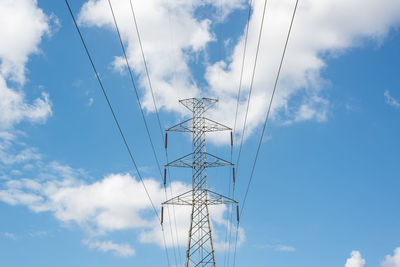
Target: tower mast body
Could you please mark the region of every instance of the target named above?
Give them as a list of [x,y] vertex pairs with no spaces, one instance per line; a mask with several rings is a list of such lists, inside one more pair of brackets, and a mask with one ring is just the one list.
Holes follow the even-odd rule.
[[233,204],[237,202],[220,194],[208,190],[207,185],[207,168],[212,167],[231,166],[231,163],[206,152],[206,132],[210,132],[232,130],[228,127],[206,118],[204,115],[207,109],[218,101],[214,99],[204,98],[192,98],[179,101],[192,112],[192,118],[170,128],[166,131],[187,132],[192,132],[192,153],[189,154],[167,164],[166,167],[184,167],[192,169],[192,189],[163,203],[163,205],[191,205],[190,226],[188,240],[188,246],[186,252],[185,266],[216,267],[215,257],[209,209],[209,205],[228,204]]

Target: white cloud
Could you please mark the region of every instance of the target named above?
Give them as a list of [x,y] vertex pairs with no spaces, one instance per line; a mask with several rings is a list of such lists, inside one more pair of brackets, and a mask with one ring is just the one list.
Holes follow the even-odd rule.
[[257,247],[263,248],[267,248],[272,249],[279,252],[295,252],[296,250],[296,248],[292,246],[281,244],[265,244],[267,245],[262,245]]
[[[140,182],[135,179],[128,174],[114,174],[106,177],[101,181],[90,184],[86,184],[82,181],[73,178],[61,180],[49,180],[41,183],[33,179],[15,180],[7,181],[5,190],[0,190],[0,199],[12,205],[20,204],[28,206],[32,210],[37,212],[48,211],[52,211],[57,219],[63,222],[73,222],[78,224],[87,229],[91,229],[95,232],[104,233],[108,231],[145,227],[154,220],[152,216],[149,219],[140,217],[140,212],[151,208],[150,204]],[[155,196],[159,196],[162,190],[155,181],[150,179],[145,181],[150,192]],[[161,202],[161,198],[154,201]]]
[[5,232],[2,234],[5,238],[10,239],[15,241],[16,240],[30,238],[35,238],[44,236],[48,234],[48,232],[46,231],[33,231],[24,235],[22,234],[18,234],[18,235],[14,233],[6,232]]
[[[327,85],[321,73],[326,66],[327,59],[338,56],[350,48],[361,45],[369,40],[381,40],[387,34],[391,27],[398,27],[400,20],[400,2],[395,0],[374,0],[366,2],[361,0],[341,0],[337,1],[319,0],[305,0],[300,2],[288,48],[273,108],[274,119],[280,118],[288,122],[295,122],[307,120],[323,121],[327,119],[330,103],[323,90]],[[291,16],[295,1],[270,0],[268,4],[265,24],[254,84],[248,122],[250,131],[260,124],[263,118],[272,90]],[[224,61],[216,63],[208,68],[206,76],[212,90],[224,102],[229,103],[222,106],[214,113],[216,118],[229,124],[233,125],[233,118],[226,118],[226,114],[232,113],[238,87],[244,42],[243,37],[236,47],[231,57]],[[263,1],[255,1],[254,13],[250,23],[247,57],[245,65],[243,94],[248,93],[259,27],[261,20]],[[246,98],[243,98],[240,105],[239,114],[244,114]],[[239,125],[243,124],[243,118],[239,118]]]
[[96,249],[105,252],[111,251],[112,252],[117,256],[126,257],[135,255],[135,251],[130,245],[125,243],[121,244],[117,244],[111,241],[96,241],[84,240],[83,243],[85,245],[89,248],[92,249]]
[[387,255],[384,260],[381,264],[382,267],[400,267],[400,247],[399,247],[394,250],[394,255]]
[[365,261],[362,257],[360,252],[358,251],[352,251],[351,253],[351,257],[347,259],[345,266],[346,267],[362,267],[364,266],[366,262]]
[[294,247],[285,245],[277,245],[275,249],[278,251],[287,252],[294,252],[296,249]]
[[49,23],[49,19],[37,5],[37,1],[33,0],[22,0],[18,1],[8,0],[0,1],[0,25],[4,25],[0,29],[0,34],[2,37],[2,41],[0,44],[0,59],[1,57],[0,74],[5,78],[9,78],[14,81],[23,84],[25,81],[25,66],[28,61],[28,56],[31,54],[40,52],[38,46],[41,41],[43,35],[50,33]]
[[87,105],[90,107],[93,105],[94,101],[95,100],[91,97],[90,97]]
[[[13,179],[5,181],[0,189],[0,200],[11,205],[23,205],[35,212],[50,212],[61,222],[65,224],[74,224],[79,226],[92,238],[100,236],[105,236],[113,232],[134,229],[140,230],[138,240],[143,243],[150,243],[164,246],[163,238],[158,219],[154,214],[150,203],[140,181],[128,174],[111,174],[96,182],[88,183],[80,177],[84,176],[81,171],[53,162],[44,166],[38,179]],[[165,207],[164,224],[167,246],[186,245],[188,236],[190,212],[190,207],[175,207],[174,213],[171,207]],[[211,218],[213,223],[213,232],[216,249],[222,248],[227,244],[223,244],[226,222],[224,218],[226,206],[210,207]],[[153,179],[144,179],[147,189],[159,213],[161,204],[165,200],[164,187]],[[173,196],[187,191],[192,187],[175,181],[167,191],[173,190]],[[239,228],[239,246],[244,240],[244,234],[243,229]],[[96,247],[100,248],[100,243],[95,243]]]
[[9,129],[15,124],[19,123],[23,120],[27,120],[31,122],[45,122],[48,117],[52,115],[51,102],[47,93],[42,93],[41,98],[36,98],[31,105],[25,102],[25,95],[23,91],[19,90],[14,90],[8,87],[5,80],[0,76],[0,108],[2,111],[0,114],[0,130]]
[[42,237],[48,235],[49,233],[48,231],[40,230],[36,230],[38,231],[29,232],[28,235],[31,238]]
[[[2,40],[0,43],[0,111],[0,130],[8,129],[23,120],[27,120],[33,122],[43,122],[52,114],[51,107],[51,103],[47,94],[43,93],[41,97],[34,100],[32,104],[28,104],[25,99],[25,94],[20,88],[26,83],[26,66],[30,55],[40,53],[39,45],[44,35],[50,34],[50,24],[52,20],[57,25],[57,20],[55,16],[47,16],[37,5],[37,1],[33,0],[22,0],[18,1],[8,0],[0,1],[0,35]],[[8,82],[15,83],[15,88],[11,88]]]
[[[207,56],[201,57],[201,53],[207,54],[208,44],[219,38],[214,31],[214,24],[210,20],[223,24],[227,14],[243,7],[245,1],[168,1],[153,0],[149,1],[134,1],[134,5],[157,102],[159,107],[182,114],[185,110],[179,106],[177,99],[196,96],[212,96],[220,98],[220,102],[216,109],[210,113],[212,117],[228,125],[233,126],[235,108],[244,40],[243,36],[239,39],[230,55],[222,61],[212,64],[207,61]],[[305,0],[300,3],[289,45],[277,94],[273,108],[273,118],[282,120],[287,123],[309,120],[323,121],[327,120],[330,108],[330,103],[325,91],[327,83],[321,73],[326,67],[327,59],[339,56],[351,48],[359,46],[369,41],[382,41],[391,28],[399,27],[400,19],[400,2],[396,0],[341,0],[337,1],[321,0]],[[254,84],[253,95],[248,118],[248,129],[250,134],[263,120],[282,51],[294,4],[292,0],[269,0],[264,30]],[[144,68],[128,2],[113,1],[122,36],[126,43],[129,59],[135,71],[139,76],[140,88],[148,88]],[[113,30],[112,18],[106,0],[95,1],[89,0],[82,8],[80,14],[80,23],[88,26],[103,27]],[[255,7],[251,18],[243,85],[243,96],[248,93],[252,67],[261,17],[263,1],[254,1]],[[194,62],[198,65],[208,66],[204,77],[208,84],[205,89],[199,87],[189,65]],[[216,5],[209,14],[209,19],[196,17],[196,10],[206,3]],[[144,106],[149,110],[153,110],[150,92],[146,90],[143,98]],[[124,63],[121,57],[117,57],[113,64],[115,68],[123,69]],[[244,114],[246,99],[241,97],[239,114]],[[238,120],[239,130],[243,122],[243,115]],[[226,14],[220,14],[222,9]]]
[[6,232],[2,234],[4,235],[3,236],[8,239],[14,240],[14,241],[18,239],[18,236],[12,233]]
[[38,160],[42,157],[41,156],[37,151],[36,149],[29,147],[24,148],[21,150],[15,153],[13,153],[8,150],[11,150],[11,146],[6,142],[2,142],[0,138],[0,163],[7,165],[18,163],[27,162],[33,160]]
[[[194,19],[194,12],[198,6],[206,3],[202,1],[172,1],[151,0],[147,1],[133,1],[136,16],[147,61],[158,106],[170,110],[183,110],[177,101],[178,97],[189,97],[200,94],[199,90],[194,82],[188,66],[189,54],[196,54],[203,50],[213,37],[209,29],[211,21],[207,19],[200,20]],[[131,65],[140,76],[140,85],[143,89],[148,87],[144,66],[133,22],[129,1],[112,1],[122,36],[127,45],[127,52]],[[91,0],[84,4],[79,15],[79,20],[81,24],[88,26],[103,27],[115,31],[108,0],[95,1]],[[148,89],[144,94],[143,105],[149,110],[154,110],[150,92]],[[113,64],[116,69],[122,70],[126,67],[123,57],[116,57]],[[228,2],[238,3],[242,1],[224,1],[228,6],[235,7]]]
[[385,100],[387,104],[391,106],[396,108],[400,108],[400,102],[390,95],[390,93],[387,89],[384,93]]

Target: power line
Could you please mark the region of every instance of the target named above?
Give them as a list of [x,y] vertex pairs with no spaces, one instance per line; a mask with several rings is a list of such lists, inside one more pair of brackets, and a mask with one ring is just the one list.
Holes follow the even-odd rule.
[[[252,8],[252,0],[250,0],[249,3],[249,7],[247,21],[246,29],[244,46],[243,51],[243,55],[241,69],[239,85],[237,97],[237,101],[236,105],[235,116],[233,132],[233,134],[232,138],[236,137],[235,136],[237,120],[238,110],[242,85],[243,74],[244,70],[245,61],[247,46],[248,34]],[[227,240],[228,234],[229,231],[229,245],[225,248],[225,252],[224,265],[225,267],[226,259],[226,255],[228,258],[227,262],[229,267],[230,250],[231,238],[231,230],[232,230],[231,226],[233,210],[232,211],[233,207],[231,207],[230,216],[227,227],[226,236],[225,240]],[[235,183],[233,183],[232,194],[232,199],[234,199],[235,187]],[[232,157],[233,149],[231,149],[231,160],[232,162]],[[230,189],[230,182],[229,184],[229,191]],[[233,169],[234,173],[235,169]]]
[[[159,221],[160,221],[159,215],[152,200],[148,190],[145,184],[142,176],[137,165],[130,148],[117,118],[108,96],[106,92],[102,82],[96,68],[91,56],[85,42],[70,6],[68,0],[65,0],[66,6],[67,4],[68,9],[78,33],[81,41],[83,45],[92,67],[100,86],[107,103],[117,127],[131,160],[135,168],[143,187],[153,209],[155,214]],[[164,230],[161,224],[164,241],[164,245],[166,252],[168,264],[170,266],[169,258],[166,246]]]
[[[140,45],[141,53],[145,68],[147,78],[152,97],[154,107],[159,127],[161,139],[163,143],[163,144],[165,148],[165,142],[163,136],[163,132],[160,119],[158,110],[151,81],[148,68],[147,62],[144,51],[142,43],[139,29],[136,17],[133,6],[132,0],[130,0],[130,6],[132,15],[134,22],[137,35],[139,44]],[[175,208],[173,205],[172,210],[173,208],[173,213],[175,228],[176,241],[178,248],[178,254],[181,262],[181,257],[180,253],[177,228],[176,221],[176,217]],[[170,224],[171,232],[171,237],[173,244],[175,243],[174,238],[172,232],[172,227]],[[170,222],[171,220],[171,216],[169,206],[167,207],[168,211],[168,215]],[[165,150],[166,161],[168,164],[168,153],[166,149]],[[177,261],[176,257],[175,246],[174,244],[174,251],[175,261]],[[168,177],[170,181],[170,172],[168,167]],[[172,183],[170,186],[171,195],[172,197]],[[168,199],[167,194],[165,191],[166,197],[166,199]]]
[[260,138],[254,162],[252,168],[250,177],[245,196],[243,201],[241,210],[240,215],[242,215],[245,203],[251,183],[253,176],[258,157],[260,149],[263,139],[267,123],[270,113],[273,101],[280,75],[284,59],[286,52],[289,39],[293,24],[298,5],[299,0],[296,0],[296,3],[292,17],[292,18],[288,33],[283,52],[278,71],[277,76],[275,80],[274,88],[272,94],[266,117],[263,125],[263,129]]
[[254,1],[250,0],[249,3],[249,8],[247,22],[245,37],[245,41],[243,51],[243,55],[241,69],[240,79],[239,83],[239,87],[238,91],[236,108],[235,115],[235,119],[234,123],[233,134],[235,134],[237,121],[238,110],[242,85],[243,73],[244,69],[246,52],[247,48],[247,44],[249,27],[250,19],[251,18],[252,2]]
[[[112,5],[111,0],[108,0],[109,5],[112,15],[115,27],[118,34],[119,39],[124,56],[129,73],[131,82],[134,89],[137,100],[141,113],[142,117],[146,130],[152,149],[154,157],[156,161],[160,176],[162,181],[163,181],[162,171],[161,170],[159,161],[155,151],[154,145],[152,140],[146,118],[145,117],[136,85],[135,84],[131,68],[127,56],[125,47],[123,43],[119,28]],[[148,71],[147,64],[145,58],[139,33],[133,8],[132,2],[130,0],[131,9],[136,27],[137,32],[143,58],[148,80],[153,98],[153,103],[156,109],[159,127],[160,127],[161,135],[162,137],[162,130],[157,108],[155,101],[152,87],[150,77]],[[172,226],[170,225],[171,232],[171,236],[173,243],[173,249],[175,258],[175,262],[177,263],[175,243],[172,232]],[[165,189],[166,200],[168,199],[167,194]]]
[[119,29],[112,6],[111,2],[112,1],[108,0],[109,5],[113,18],[114,22],[121,46],[128,69],[129,74],[132,85],[134,89],[136,98],[141,112],[142,117],[146,130],[152,149],[154,157],[155,158],[161,179],[162,181],[163,179],[159,161],[155,151],[154,145],[152,140],[147,122],[144,113],[141,103],[137,88],[134,81],[132,70],[129,63],[126,52]]
[[238,172],[239,167],[239,163],[241,154],[244,137],[246,126],[250,101],[252,93],[253,86],[258,57],[261,40],[263,30],[265,15],[266,8],[268,0],[265,0],[264,3],[263,12],[258,39],[255,58],[253,68],[252,76],[251,81],[248,98],[247,102],[247,106],[245,116],[242,132],[241,139],[236,166]]
[[70,13],[72,17],[77,30],[81,40],[89,59],[96,76],[106,100],[113,117],[122,138],[129,155],[134,166],[143,185],[147,195],[150,201],[154,211],[157,217],[159,218],[158,212],[157,211],[149,194],[144,182],[132,153],[129,146],[128,147],[127,141],[120,126],[119,122],[112,107],[111,103],[105,90],[98,73],[96,69],[87,47],[76,21],[68,2],[68,0],[65,0],[66,3],[68,7]]
[[130,0],[130,4],[131,10],[133,17],[136,30],[143,60],[147,77],[152,97],[153,103],[156,113],[158,123],[160,130],[161,136],[162,141],[163,139],[163,132],[161,124],[158,110],[155,99],[152,85],[148,69],[147,63],[144,52],[140,35],[134,10],[132,2],[132,0]]
[[[266,127],[269,117],[272,105],[276,90],[280,75],[283,63],[287,49],[288,43],[292,29],[297,9],[299,0],[296,0],[296,3],[293,12],[290,25],[282,54],[281,60],[279,66],[277,74],[275,81],[273,90],[267,112],[264,122],[262,131],[257,149],[255,159],[252,168],[249,180],[244,199],[242,203],[242,207],[240,211],[240,217],[242,217],[243,211],[248,194],[249,190],[252,180],[259,153],[260,149],[263,139]],[[237,228],[235,245],[234,258],[234,265],[235,267],[236,250],[237,246],[239,226],[239,222],[238,221]]]
[[[168,18],[170,37],[170,47],[172,51],[174,48],[174,42],[173,31],[171,21],[171,10],[170,1],[168,0],[167,3]],[[178,235],[176,219],[175,207],[174,206],[172,207],[173,211],[174,221],[176,236],[178,249],[178,253],[180,262],[182,262],[181,249],[181,247],[179,243],[179,235]],[[170,61],[174,69],[173,74],[173,78],[171,79],[175,80],[176,74],[176,64],[174,64],[174,60],[173,53],[170,53]],[[168,178],[171,185],[170,188],[170,193],[172,198],[173,195],[172,186],[169,167],[167,168],[168,174]],[[169,162],[167,149],[165,149],[167,162]],[[164,141],[164,145],[166,148],[166,144]]]

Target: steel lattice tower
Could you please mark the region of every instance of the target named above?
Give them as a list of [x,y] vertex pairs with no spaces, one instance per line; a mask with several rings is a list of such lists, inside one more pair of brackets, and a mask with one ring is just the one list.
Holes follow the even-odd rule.
[[[164,205],[190,205],[192,208],[190,219],[190,225],[186,257],[185,266],[199,266],[203,267],[216,266],[209,210],[209,205],[228,204],[238,204],[235,200],[229,198],[217,193],[210,191],[207,187],[207,168],[225,166],[232,166],[233,164],[220,158],[206,152],[206,133],[218,131],[231,131],[231,129],[221,124],[206,118],[204,115],[206,110],[216,103],[217,99],[201,98],[192,98],[179,101],[192,112],[193,117],[168,129],[167,131],[186,132],[191,132],[193,137],[192,148],[193,152],[167,164],[166,167],[183,167],[192,169],[192,189],[161,204]],[[165,177],[164,182],[167,182]]]

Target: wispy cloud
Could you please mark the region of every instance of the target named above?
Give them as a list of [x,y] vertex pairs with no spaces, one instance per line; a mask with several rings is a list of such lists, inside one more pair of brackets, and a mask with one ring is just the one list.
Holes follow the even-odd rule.
[[275,249],[278,251],[288,252],[292,252],[296,251],[296,248],[291,246],[283,245],[279,245],[275,246]]
[[19,237],[15,234],[7,232],[3,233],[3,236],[8,239],[15,240],[19,239],[17,238]]
[[387,89],[384,93],[385,100],[387,104],[391,106],[396,108],[400,108],[400,102],[393,97],[391,95],[389,91]]
[[296,248],[292,246],[281,244],[267,244],[259,246],[261,248],[266,248],[281,252],[295,252],[296,250]]
[[40,230],[36,231],[31,231],[27,233],[21,233],[17,234],[15,233],[5,232],[1,235],[4,237],[8,239],[15,240],[30,238],[34,238],[46,236],[48,233],[48,231]]
[[123,257],[126,257],[135,255],[135,251],[130,245],[126,243],[118,244],[111,241],[96,241],[84,240],[83,243],[85,245],[89,248],[92,249],[96,249],[105,252],[113,252],[114,254],[115,255]]
[[91,96],[88,101],[88,104],[86,104],[90,107],[93,105],[94,101],[94,100]]
[[40,230],[36,231],[32,231],[28,233],[28,236],[31,238],[41,237],[45,236],[49,234],[49,232],[44,230]]

